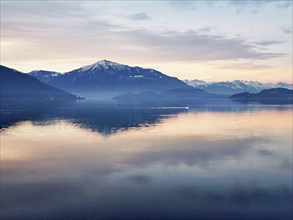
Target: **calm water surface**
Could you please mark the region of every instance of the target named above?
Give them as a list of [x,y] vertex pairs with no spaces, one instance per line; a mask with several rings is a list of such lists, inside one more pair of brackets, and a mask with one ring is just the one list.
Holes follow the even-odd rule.
[[1,219],[183,219],[203,219],[292,219],[292,106],[198,106],[188,109],[178,108],[114,108],[80,104],[75,106],[35,110],[2,111],[1,150]]

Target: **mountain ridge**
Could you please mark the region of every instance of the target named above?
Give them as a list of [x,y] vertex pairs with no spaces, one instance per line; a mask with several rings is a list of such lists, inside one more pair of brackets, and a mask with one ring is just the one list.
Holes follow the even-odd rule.
[[37,79],[50,85],[88,98],[111,98],[117,95],[130,92],[142,92],[146,91],[163,92],[173,88],[184,89],[193,88],[175,77],[171,77],[153,69],[148,69],[135,66],[134,67],[106,60],[102,60],[93,64],[84,66],[62,74],[52,75],[56,72],[51,72],[50,76],[40,74],[40,71],[33,71],[29,73],[32,76],[37,78]]
[[256,81],[235,80],[231,81],[206,82],[201,80],[182,80],[186,83],[191,86],[195,88],[203,89],[207,91],[212,93],[229,94],[235,94],[243,92],[257,93],[265,89],[277,88],[279,87],[280,88],[293,89],[293,84],[285,83],[286,82],[270,83],[263,83]]
[[192,89],[172,89],[162,93],[147,92],[135,93],[130,93],[119,95],[112,98],[118,102],[118,104],[135,105],[161,106],[185,106],[194,104],[198,103],[202,103],[208,101],[212,102],[214,101],[219,103],[224,100],[229,101],[229,96],[214,94],[209,93],[203,90],[194,88]]
[[292,104],[293,102],[293,90],[288,89],[284,88],[274,88],[270,89],[265,89],[258,93],[251,93],[247,92],[235,94],[229,98],[235,101],[246,102],[258,102],[272,104]]
[[40,101],[53,101],[70,100],[74,100],[78,97],[67,92],[53,87],[41,82],[29,75],[8,67],[1,65],[0,68],[1,100],[5,101],[14,100],[26,100],[33,101],[31,100]]

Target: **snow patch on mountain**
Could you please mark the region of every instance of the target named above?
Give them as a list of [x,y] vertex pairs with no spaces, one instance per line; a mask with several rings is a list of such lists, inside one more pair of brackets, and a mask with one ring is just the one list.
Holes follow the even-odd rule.
[[63,74],[56,72],[52,71],[40,70],[35,70],[28,73],[28,74],[33,77],[38,79],[40,81],[46,83],[52,79],[55,78],[59,77],[59,76]]
[[182,81],[189,85],[196,88],[197,87],[201,86],[202,87],[207,87],[208,85],[208,83],[204,81],[200,80],[196,80],[197,79],[193,80],[184,80]]
[[115,70],[121,71],[121,70],[129,68],[129,66],[125,65],[110,61],[106,60],[102,60],[93,64],[84,66],[79,69],[79,70],[84,71],[94,70],[99,69],[106,69],[106,70],[111,68]]

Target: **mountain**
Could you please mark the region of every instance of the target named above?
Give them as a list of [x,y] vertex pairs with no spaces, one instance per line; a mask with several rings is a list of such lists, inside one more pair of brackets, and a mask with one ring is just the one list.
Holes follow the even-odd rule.
[[291,90],[283,88],[274,88],[272,89],[267,89],[262,91],[258,93],[252,93],[246,92],[233,95],[230,98],[233,100],[245,102],[253,102],[257,101],[263,103],[277,104],[282,103],[293,103],[293,90]]
[[184,99],[188,100],[201,99],[220,99],[227,98],[227,96],[217,94],[213,94],[200,89],[172,89],[167,91],[162,94],[163,96],[164,97],[168,99]]
[[208,83],[204,81],[195,79],[196,80],[184,80],[182,81],[189,85],[195,88],[201,88],[199,87],[203,88],[207,87]]
[[150,105],[148,104],[155,105],[162,105],[166,106],[168,105],[177,106],[198,103],[198,101],[217,100],[226,100],[230,98],[224,95],[212,94],[200,89],[172,89],[162,93],[147,92],[137,93],[136,94],[132,93],[124,94],[114,97],[113,99],[125,104],[131,104]]
[[163,92],[172,89],[185,89],[192,88],[175,77],[171,77],[153,69],[146,69],[139,67],[133,67],[126,65],[120,64],[106,60],[102,60],[94,64],[89,65],[61,74],[57,74],[54,72],[47,72],[34,71],[28,74],[35,77],[41,81],[58,88],[63,89],[87,98],[111,98],[114,96],[124,93],[134,92],[134,93],[146,91]]
[[28,74],[30,75],[42,82],[45,83],[49,82],[50,81],[54,78],[62,74],[60,74],[60,73],[52,71],[38,70],[34,70],[36,71],[32,71]]
[[76,96],[69,93],[53,87],[45,84],[41,82],[27,74],[22,73],[18,71],[1,65],[0,68],[0,81],[1,89],[0,87],[1,95],[1,100],[32,100],[36,101],[53,100],[72,100],[76,99]]
[[182,80],[186,83],[191,86],[195,88],[203,89],[208,92],[212,93],[225,94],[233,94],[240,93],[244,92],[257,93],[265,89],[278,88],[282,88],[293,89],[293,84],[283,83],[285,82],[273,83],[262,83],[255,81],[248,81],[238,80],[222,82],[208,82],[197,80]]

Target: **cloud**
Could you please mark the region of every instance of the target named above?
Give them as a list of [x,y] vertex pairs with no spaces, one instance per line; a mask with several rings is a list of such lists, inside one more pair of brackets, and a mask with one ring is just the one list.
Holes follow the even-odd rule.
[[272,45],[285,43],[287,41],[281,40],[266,40],[262,41],[259,41],[255,42],[255,44],[263,46],[268,46]]
[[192,1],[169,1],[168,4],[174,7],[178,10],[178,9],[180,10],[189,9],[193,10],[197,10],[197,6],[202,3],[199,0],[198,2]]
[[287,34],[291,34],[292,32],[292,26],[281,26],[280,29],[283,33]]
[[[262,45],[249,42],[242,38],[225,36],[225,34],[219,35],[212,34],[209,28],[182,31],[172,30],[168,32],[137,26],[130,26],[126,23],[122,24],[118,18],[109,13],[101,14],[81,3],[73,4],[66,2],[47,2],[43,5],[38,3],[22,4],[9,4],[4,2],[1,13],[1,59],[7,65],[14,62],[30,64],[44,63],[53,70],[60,71],[59,69],[54,69],[54,65],[62,63],[68,65],[79,65],[96,60],[105,58],[125,62],[130,60],[134,63],[157,62],[193,62],[246,59],[263,60],[284,56],[283,53],[270,52],[267,47],[276,42],[272,41],[262,42]],[[130,15],[129,19],[142,20],[151,19],[147,13],[137,13]],[[103,5],[97,3],[96,8],[103,9]],[[31,69],[39,68],[36,66]]]
[[[174,31],[166,33],[162,33],[144,29],[130,28],[114,25],[108,21],[104,20],[80,20],[73,24],[57,20],[50,23],[46,22],[46,20],[38,21],[31,17],[28,21],[24,19],[16,24],[14,21],[8,22],[4,21],[2,39],[2,43],[11,41],[12,43],[5,51],[5,55],[6,59],[30,60],[47,59],[45,60],[56,59],[73,58],[93,56],[100,57],[107,57],[116,59],[119,57],[132,58],[137,61],[157,61],[161,62],[178,61],[190,61],[194,62],[201,61],[221,60],[252,59],[260,60],[283,56],[282,53],[265,52],[258,50],[257,45],[247,42],[243,39],[239,38],[226,37],[196,30],[181,32]],[[275,42],[270,41],[265,43],[268,45]],[[17,54],[14,52],[19,48]]]
[[[29,18],[32,16],[39,16],[43,18],[49,17],[50,18],[57,18],[76,17],[80,17],[88,15],[89,11],[80,3],[76,2],[74,5],[69,2],[63,1],[48,1],[44,2],[38,1],[30,1],[23,3],[19,1],[5,1],[1,3],[1,19],[8,19],[12,20],[15,17],[9,15],[14,14],[20,14],[25,19]],[[19,20],[16,16],[15,20]],[[50,10],[44,10],[48,8]]]
[[246,11],[250,12],[252,14],[256,14],[261,10],[263,10],[266,6],[270,5],[276,8],[277,9],[285,9],[293,5],[291,1],[267,0],[256,0],[258,1],[252,0],[239,0],[235,1],[233,0],[229,0],[228,3],[230,5],[234,6],[236,9],[237,14]]
[[200,7],[206,6],[210,8],[217,9],[232,7],[235,9],[237,14],[246,11],[250,12],[252,14],[256,14],[265,7],[268,6],[272,6],[277,9],[286,9],[292,6],[292,1],[288,0],[281,1],[277,0],[228,0],[224,1],[204,1],[206,2],[200,1],[180,1],[172,2],[171,0],[171,5],[177,8],[178,9],[197,9]]
[[120,49],[125,51],[126,54],[149,61],[174,62],[194,62],[228,60],[246,59],[247,60],[264,60],[283,56],[284,54],[258,50],[258,45],[247,42],[243,39],[239,38],[230,38],[218,35],[215,35],[207,33],[202,33],[202,31],[193,30],[182,32],[176,32],[176,31],[165,33],[161,33],[141,29],[129,30],[114,33],[121,42],[122,48],[117,44],[116,51]]
[[226,69],[231,69],[240,70],[238,69],[247,70],[252,70],[269,69],[273,67],[271,65],[255,64],[252,62],[247,62],[245,63],[238,63],[222,64],[217,66],[217,68]]
[[151,18],[150,16],[145,13],[138,13],[130,15],[127,17],[132,20],[150,20]]
[[288,0],[282,0],[284,1],[276,0],[240,0],[236,0],[238,1],[232,0],[228,0],[227,3],[233,5],[237,7],[252,7],[250,6],[262,7],[265,5],[272,5],[276,7],[281,9],[283,8],[287,8],[291,6],[292,5],[292,1]]

